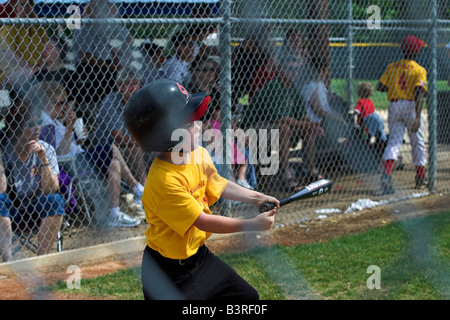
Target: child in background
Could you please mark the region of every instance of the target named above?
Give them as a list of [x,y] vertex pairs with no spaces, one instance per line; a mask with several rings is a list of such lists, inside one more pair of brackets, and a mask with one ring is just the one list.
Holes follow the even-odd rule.
[[375,137],[381,141],[379,147],[382,151],[387,140],[386,135],[384,131],[384,124],[383,120],[375,111],[374,103],[371,99],[374,89],[373,85],[368,82],[360,82],[357,88],[357,92],[359,99],[357,103],[355,108],[356,118],[356,125],[365,127],[366,134],[370,137]]
[[[236,178],[231,180],[235,181],[239,185],[245,188],[252,189],[256,188],[256,186],[251,186],[247,180],[247,171],[249,167],[248,159],[244,153],[244,150],[241,150],[236,143],[236,141],[232,141],[233,153],[233,157],[232,162],[234,174]],[[208,121],[204,123],[204,130],[214,129],[214,138],[221,140],[222,138],[220,127],[221,123],[220,118],[220,107],[216,107],[213,111],[212,115]],[[245,137],[237,137],[238,144],[243,144]],[[216,168],[219,161],[214,161],[215,157],[212,158],[216,166]],[[256,181],[256,177],[250,179]],[[215,155],[221,157],[224,155]],[[233,125],[235,130],[237,128]]]

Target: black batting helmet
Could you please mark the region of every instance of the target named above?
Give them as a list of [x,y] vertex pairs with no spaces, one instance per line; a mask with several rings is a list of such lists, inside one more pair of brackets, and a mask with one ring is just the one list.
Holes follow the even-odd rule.
[[127,104],[124,111],[124,121],[130,133],[145,152],[157,151],[162,152],[170,151],[179,141],[172,141],[171,137],[174,130],[181,128],[184,124],[198,120],[203,116],[211,99],[207,96],[205,92],[193,94],[191,94],[180,84],[176,81],[171,79],[159,79],[150,83],[132,95]]

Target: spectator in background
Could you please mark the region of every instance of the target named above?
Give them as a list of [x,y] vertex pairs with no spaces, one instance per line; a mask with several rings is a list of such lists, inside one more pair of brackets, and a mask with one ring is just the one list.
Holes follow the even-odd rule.
[[342,115],[332,108],[329,101],[332,94],[329,90],[329,87],[327,83],[329,69],[325,65],[319,62],[313,66],[312,71],[306,73],[313,73],[313,78],[305,84],[303,88],[301,88],[302,96],[306,104],[307,113],[311,121],[322,125],[325,131],[326,137],[333,141],[344,135],[344,128],[348,125]]
[[195,44],[195,53],[194,57],[201,56],[216,56],[220,55],[217,47],[209,45],[205,42],[207,38],[215,32],[215,26],[210,24],[193,24],[189,26],[187,32],[192,36],[192,40]]
[[265,84],[263,88],[259,91],[251,101],[244,114],[241,122],[243,127],[247,128],[264,129],[279,129],[279,150],[280,172],[283,182],[283,188],[289,192],[298,190],[299,185],[289,169],[289,150],[293,141],[298,141],[299,136],[303,138],[304,157],[307,174],[307,182],[322,178],[315,166],[315,141],[317,136],[324,133],[318,123],[311,122],[306,113],[306,109],[301,95],[296,85],[296,81],[300,75],[301,69],[296,59],[286,59],[279,62],[278,76]]
[[362,82],[358,84],[357,93],[360,99],[358,101],[355,107],[355,112],[356,116],[355,123],[358,126],[362,125],[366,131],[367,137],[377,137],[382,145],[379,146],[380,151],[384,149],[384,145],[387,141],[387,137],[384,131],[384,122],[382,118],[377,114],[375,109],[374,104],[371,98],[374,88],[372,84],[368,82]]
[[290,29],[285,33],[285,38],[282,45],[280,53],[282,55],[292,56],[296,58],[300,64],[306,64],[308,61],[308,53],[305,44],[305,39],[301,31],[294,29]]
[[[116,24],[109,24],[101,23],[87,24],[81,23],[81,29],[74,29],[72,49],[75,55],[77,93],[76,101],[79,105],[86,106],[91,104],[96,105],[101,102],[103,98],[115,89],[116,72],[125,66],[130,65],[133,61],[132,46],[133,48],[133,38],[126,27]],[[82,17],[96,19],[100,19],[117,18],[117,9],[114,4],[106,0],[90,0],[86,6]],[[117,47],[113,47],[110,40],[117,40],[121,44]]]
[[142,75],[142,85],[145,85],[153,81],[158,79],[162,77],[161,69],[166,59],[164,52],[164,48],[153,42],[146,42],[141,45],[141,52],[144,59],[140,72]]
[[54,147],[58,156],[75,156],[80,163],[85,167],[96,168],[100,177],[107,181],[109,198],[110,196],[111,213],[108,221],[108,225],[114,227],[133,227],[138,225],[140,221],[132,218],[125,213],[121,212],[119,208],[120,186],[122,178],[135,192],[135,200],[140,201],[142,197],[143,187],[134,178],[126,165],[124,160],[116,146],[112,144],[99,144],[85,151],[76,141],[73,130],[76,119],[75,113],[67,108],[67,96],[62,85],[55,82],[44,82],[33,87],[31,95],[33,104],[38,106],[42,105],[43,107],[41,118],[43,122],[43,129],[41,135],[41,139],[46,141]]
[[238,103],[239,99],[245,97],[251,90],[252,78],[256,71],[267,61],[267,57],[273,55],[273,45],[270,39],[271,27],[267,25],[252,28],[252,29],[247,36],[239,46],[235,48],[232,54],[232,60],[231,64],[232,72],[232,95],[233,103]]
[[[244,136],[237,136],[243,131],[236,131],[234,132],[237,134],[236,138],[232,142],[232,154],[231,156],[233,175],[230,179],[245,188],[252,189],[256,189],[257,186],[256,181],[256,176],[253,167],[249,162],[248,158],[249,154],[246,149]],[[212,115],[203,121],[204,131],[212,129],[213,139],[218,139],[218,141],[222,141],[221,125],[220,104],[215,103],[210,106],[211,111],[207,112]],[[211,154],[211,157],[219,173],[221,173],[221,166],[224,162],[225,156],[222,150],[217,150],[213,148],[213,151],[220,151],[220,154]],[[237,129],[233,122],[232,124],[233,129]],[[251,171],[249,170],[249,166],[251,166]]]
[[[207,46],[205,43],[206,38],[215,32],[215,26],[211,24],[201,23],[199,24],[193,24],[187,25],[181,24],[175,26],[172,32],[169,36],[169,39],[164,48],[165,57],[170,58],[174,56],[176,51],[172,39],[175,35],[181,32],[186,32],[191,35],[194,43],[194,58],[198,55],[218,55],[217,48]],[[188,18],[197,19],[203,19],[212,17],[211,9],[207,3],[193,3],[189,6],[191,10]]]
[[[7,69],[2,71],[4,76],[0,75],[3,79],[3,81],[13,86],[17,90],[31,75],[39,70],[42,66],[42,62],[41,55],[47,40],[46,29],[38,25],[3,25],[0,30],[0,40],[3,57],[2,58],[2,65]],[[32,0],[14,0],[10,2],[14,11],[14,16],[18,18],[36,18],[33,2]]]
[[122,152],[127,164],[130,168],[134,175],[142,185],[145,185],[147,175],[143,151],[132,137],[125,125],[123,115],[124,108],[132,94],[141,88],[141,74],[131,67],[125,67],[118,72],[116,82],[117,91],[114,92],[105,97],[99,107],[96,121],[97,125],[96,134],[97,139],[102,143],[107,141],[118,146]]
[[[446,45],[445,49],[446,48],[447,55],[449,58],[450,60],[450,42]],[[450,88],[450,74],[448,78],[448,83],[447,83]]]
[[10,215],[9,214],[11,206],[10,200],[8,199],[7,192],[7,181],[5,172],[5,168],[3,164],[1,149],[0,152],[0,257],[4,263],[10,260],[12,256],[11,239],[12,241],[12,231]]
[[190,92],[206,92],[207,96],[212,96],[212,101],[219,90],[219,82],[220,67],[218,62],[213,58],[206,56],[202,56],[198,55],[192,62],[189,67],[189,73],[192,75],[186,85],[186,89]]
[[[214,139],[222,139],[220,128],[221,121],[220,118],[220,93],[218,83],[218,79],[220,72],[220,67],[217,61],[210,57],[202,56],[198,55],[191,64],[191,71],[192,76],[185,88],[190,92],[206,92],[206,95],[211,97],[211,103],[206,114],[203,122],[204,130],[213,129],[214,135]],[[237,179],[231,178],[238,184],[244,187],[252,189],[257,187],[256,182],[256,177],[253,166],[248,163],[248,155],[245,149],[240,150],[237,145],[233,142],[233,168]],[[220,154],[211,154],[212,158],[219,173],[221,172],[221,165],[224,159],[217,159],[223,156],[222,150],[212,150],[220,152]]]
[[251,100],[256,93],[268,82],[273,79],[277,77],[277,71],[279,59],[276,54],[267,55],[267,56],[261,66],[256,70],[251,79],[251,82],[249,94],[249,100]]
[[29,89],[36,83],[46,81],[55,81],[63,85],[69,94],[69,99],[74,101],[74,92],[75,88],[74,77],[74,72],[70,69],[65,67],[64,62],[67,52],[67,46],[63,40],[56,36],[51,36],[47,41],[44,46],[41,57],[42,61],[42,65],[41,69],[30,75],[25,79],[17,89],[22,95],[26,95]]
[[214,46],[208,46],[205,42],[208,36],[214,33],[215,29],[214,25],[206,24],[192,24],[188,26],[183,26],[180,28],[176,28],[175,32],[170,36],[169,40],[166,44],[164,50],[166,56],[170,58],[176,54],[176,48],[173,41],[175,35],[181,33],[186,33],[190,35],[193,42],[193,56],[194,58],[200,55],[204,55],[208,56],[213,55],[219,55],[218,48]]
[[[58,180],[59,170],[55,149],[47,143],[39,139],[41,124],[38,112],[17,95],[5,118],[5,127],[1,138],[2,160],[0,165],[8,173],[3,177],[4,171],[1,172],[0,185],[0,231],[0,248],[3,261],[11,259],[11,223],[22,224],[32,228],[39,226],[37,255],[48,254],[57,238],[64,214],[64,199],[59,193],[59,184]],[[8,186],[3,185],[8,181]],[[10,192],[4,192],[8,188]]]
[[66,57],[68,48],[65,42],[61,38],[54,36],[49,38],[45,45],[42,55],[42,68],[34,74],[33,82],[50,82],[54,81],[63,85],[68,95],[68,100],[73,101],[76,95],[75,90],[74,75],[74,71],[68,68],[63,64]]
[[185,80],[189,79],[190,74],[189,71],[189,66],[195,56],[195,44],[193,40],[191,35],[186,31],[185,32],[181,31],[172,37],[171,41],[175,48],[175,53],[173,56],[166,60],[162,68],[162,74],[164,78],[169,78],[183,84]]

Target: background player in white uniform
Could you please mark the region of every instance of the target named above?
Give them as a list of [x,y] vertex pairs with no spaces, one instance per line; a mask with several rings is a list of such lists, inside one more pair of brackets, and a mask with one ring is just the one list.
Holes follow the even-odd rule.
[[397,159],[403,140],[403,136],[406,128],[409,135],[412,151],[412,160],[416,170],[416,188],[421,188],[425,186],[424,179],[424,170],[426,163],[426,150],[423,132],[423,123],[421,114],[423,103],[423,99],[427,92],[427,87],[426,70],[415,61],[419,56],[420,50],[424,45],[423,41],[413,36],[407,36],[402,40],[401,48],[405,58],[389,64],[386,70],[380,79],[376,90],[383,92],[387,92],[389,102],[388,112],[389,138],[387,146],[384,153],[384,171],[381,181],[382,194],[393,194],[395,191],[392,184],[391,175],[393,163]]

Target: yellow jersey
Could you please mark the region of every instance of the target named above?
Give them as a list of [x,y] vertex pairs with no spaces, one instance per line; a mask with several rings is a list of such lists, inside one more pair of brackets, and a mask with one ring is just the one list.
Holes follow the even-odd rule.
[[[0,36],[1,50],[3,51],[8,50],[19,55],[29,64],[33,66],[38,66],[41,61],[41,56],[47,40],[46,29],[40,26],[27,26],[5,25],[0,28]],[[5,75],[9,74],[12,70],[2,70],[0,72],[0,81],[4,81]]]
[[380,79],[380,82],[388,88],[388,101],[403,100],[407,100],[414,101],[415,89],[418,86],[423,87],[427,91],[427,71],[415,61],[403,59],[396,62],[389,64],[386,70]]
[[142,200],[147,221],[149,225],[145,233],[148,246],[165,257],[173,259],[185,259],[196,253],[199,247],[203,245],[211,234],[196,228],[193,224],[201,213],[212,214],[209,207],[217,201],[227,185],[227,180],[219,175],[207,150],[198,146],[191,154],[190,163],[185,165],[178,165],[156,158],[150,168]]
[[39,26],[11,26],[5,25],[0,30],[0,34],[2,41],[2,49],[8,49],[19,54],[28,64],[35,66],[39,65],[41,58],[42,51],[43,51],[47,40],[46,29]]

